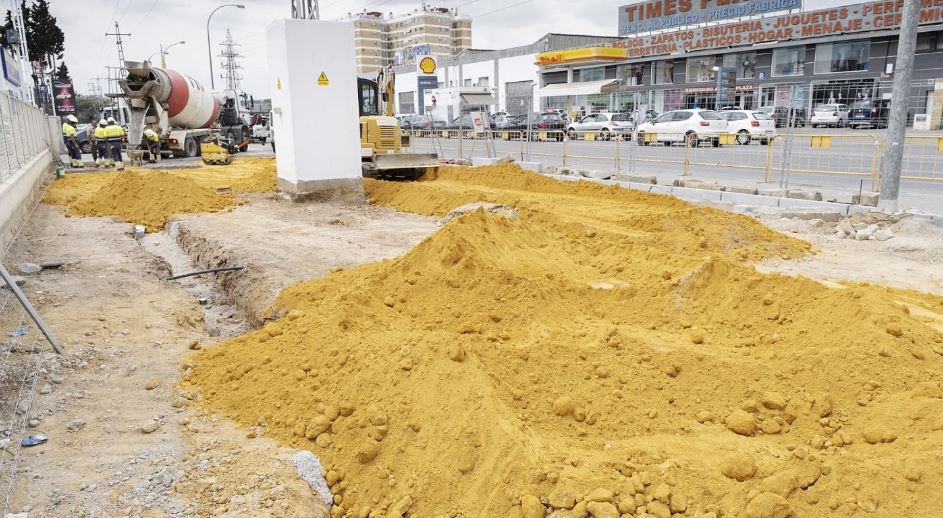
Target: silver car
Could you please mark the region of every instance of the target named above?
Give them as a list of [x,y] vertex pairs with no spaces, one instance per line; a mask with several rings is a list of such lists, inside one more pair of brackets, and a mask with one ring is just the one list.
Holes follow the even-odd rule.
[[567,135],[571,140],[583,135],[587,132],[592,132],[597,133],[600,140],[609,140],[613,137],[621,136],[626,139],[631,139],[632,132],[634,131],[634,124],[631,114],[623,113],[597,113],[588,115],[577,121],[570,123],[567,128]]

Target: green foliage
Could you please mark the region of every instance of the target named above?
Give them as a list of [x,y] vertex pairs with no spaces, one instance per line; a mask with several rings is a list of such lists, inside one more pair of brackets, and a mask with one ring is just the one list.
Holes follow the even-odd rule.
[[64,61],[59,66],[56,72],[56,79],[63,81],[70,81],[71,79],[69,70]]
[[84,95],[78,94],[75,97],[75,102],[76,110],[75,115],[81,123],[97,122],[100,118],[100,111],[101,107],[111,102],[108,98],[101,96]]
[[38,61],[42,63],[44,68],[51,63],[54,58],[61,59],[64,51],[64,34],[57,24],[56,18],[50,14],[48,0],[36,0],[32,7],[28,9],[29,16],[25,23],[30,57],[30,61]]

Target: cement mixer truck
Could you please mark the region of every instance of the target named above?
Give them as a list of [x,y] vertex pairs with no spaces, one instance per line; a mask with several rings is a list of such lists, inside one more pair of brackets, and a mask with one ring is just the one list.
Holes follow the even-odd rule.
[[157,132],[162,140],[161,148],[175,156],[195,157],[200,155],[201,144],[208,141],[223,142],[231,152],[247,149],[252,129],[240,114],[238,98],[228,98],[224,95],[216,95],[195,79],[173,70],[152,67],[149,62],[125,62],[127,77],[118,82],[123,93],[116,95],[125,99],[130,109],[130,119],[128,123],[128,154],[131,159],[140,158],[140,145],[144,129],[149,128]]

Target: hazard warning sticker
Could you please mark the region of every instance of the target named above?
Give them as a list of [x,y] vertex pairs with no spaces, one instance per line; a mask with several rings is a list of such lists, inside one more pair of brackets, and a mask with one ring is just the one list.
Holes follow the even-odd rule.
[[317,82],[318,86],[325,86],[329,85],[329,80],[325,72],[322,71],[319,76]]

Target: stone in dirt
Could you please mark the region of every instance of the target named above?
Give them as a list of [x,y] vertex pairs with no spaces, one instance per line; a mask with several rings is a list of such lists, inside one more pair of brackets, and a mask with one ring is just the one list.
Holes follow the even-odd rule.
[[521,511],[524,518],[543,518],[545,513],[544,507],[543,506],[538,498],[532,495],[524,495],[521,499]]
[[574,507],[575,503],[575,496],[569,491],[561,489],[554,489],[548,496],[548,504],[555,509],[570,509]]
[[140,427],[140,431],[145,434],[149,434],[154,432],[160,427],[161,423],[158,421],[153,421],[153,420]]
[[39,264],[27,262],[23,262],[18,265],[18,271],[23,274],[27,275],[34,274],[39,272],[43,269]]
[[324,504],[329,506],[333,504],[333,496],[325,478],[325,472],[319,460],[312,452],[306,451],[300,451],[291,456],[291,461],[300,476],[311,488]]
[[553,410],[556,416],[565,416],[573,413],[575,408],[575,404],[573,400],[570,396],[562,396],[553,402]]
[[874,240],[881,241],[886,241],[892,238],[894,235],[892,231],[888,229],[880,229],[875,232],[872,236]]
[[619,518],[620,515],[616,507],[612,504],[608,502],[598,502],[594,501],[587,504],[587,510],[593,518]]
[[79,418],[75,418],[70,420],[66,427],[68,431],[73,432],[78,431],[84,428],[87,422]]
[[497,214],[512,219],[517,217],[515,210],[512,208],[502,204],[479,202],[473,202],[458,207],[450,211],[449,213],[442,217],[441,222],[444,224],[464,214],[481,210],[487,212]]
[[152,390],[158,387],[159,385],[159,380],[156,376],[152,376],[145,381],[144,388],[147,390]]
[[589,502],[613,502],[613,491],[603,488],[598,488],[589,492],[586,496],[585,500]]
[[772,493],[761,493],[752,499],[747,506],[744,512],[745,518],[791,518],[794,514],[790,505],[783,497]]

